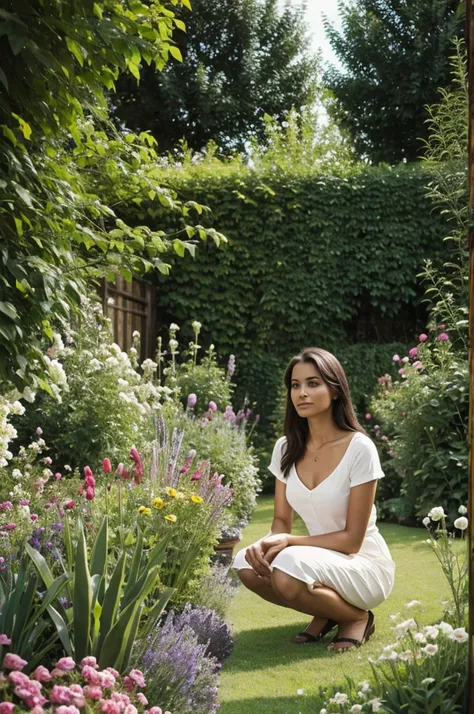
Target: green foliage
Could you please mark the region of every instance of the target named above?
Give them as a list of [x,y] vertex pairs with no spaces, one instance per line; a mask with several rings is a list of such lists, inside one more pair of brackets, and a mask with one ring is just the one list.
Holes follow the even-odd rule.
[[419,137],[426,138],[430,130],[425,123],[428,116],[426,106],[437,102],[438,87],[447,87],[450,83],[449,57],[451,53],[451,41],[461,30],[463,21],[461,0],[412,0],[403,3],[398,0],[356,0],[350,3],[340,0],[338,5],[342,19],[342,28],[339,32],[326,20],[326,31],[333,49],[342,65],[342,70],[332,67],[324,77],[325,86],[334,94],[332,113],[342,129],[349,133],[360,156],[368,157],[373,163],[385,162],[394,164],[404,159],[410,161],[423,154]]
[[225,150],[240,150],[251,136],[264,139],[264,113],[283,121],[285,113],[294,105],[298,108],[311,103],[315,93],[317,62],[310,53],[303,8],[286,6],[282,13],[276,0],[193,0],[191,14],[177,11],[181,22],[173,36],[182,56],[182,62],[170,62],[163,72],[157,73],[153,67],[144,68],[139,85],[130,77],[122,76],[117,85],[119,91],[113,102],[119,105],[113,112],[129,127],[138,131],[148,130],[159,141],[160,152],[171,150],[183,136],[191,147],[201,151],[211,138]]
[[[120,71],[127,71],[138,78],[140,63],[151,63],[162,70],[173,47],[172,34],[177,22],[172,9],[189,5],[189,0],[171,0],[167,2],[134,3],[132,10],[123,0],[109,0],[99,3],[83,0],[38,3],[33,0],[23,0],[19,3],[7,2],[1,11],[0,120],[0,183],[3,199],[0,209],[2,247],[0,253],[0,381],[49,390],[42,342],[53,337],[52,320],[63,327],[80,308],[80,298],[91,289],[91,280],[120,271],[126,278],[155,268],[164,272],[169,270],[162,253],[194,251],[193,234],[203,238],[209,235],[203,228],[185,227],[171,237],[142,225],[139,218],[159,205],[185,216],[194,208],[198,215],[205,209],[195,203],[184,206],[156,182],[154,141],[151,136],[117,133],[108,122],[104,92],[112,89]],[[120,208],[125,200],[137,208],[133,227],[121,218]],[[214,231],[212,236],[218,243],[220,236]]]
[[177,384],[180,390],[182,404],[186,407],[187,397],[191,394],[195,394],[197,398],[195,413],[199,414],[206,411],[211,400],[222,412],[232,401],[233,386],[226,377],[225,370],[218,365],[215,351],[212,344],[199,364],[195,364],[192,358],[178,365],[176,373]]
[[[181,196],[194,195],[212,207],[212,219],[226,234],[230,241],[219,252],[204,244],[193,260],[187,256],[180,262],[180,269],[159,280],[158,313],[161,326],[174,320],[183,326],[190,313],[204,325],[200,341],[204,345],[214,342],[218,355],[236,354],[235,402],[238,406],[247,395],[251,403],[257,402],[262,421],[257,433],[270,437],[269,423],[280,389],[282,373],[288,359],[306,345],[317,344],[342,357],[346,344],[409,342],[424,326],[425,313],[420,303],[423,294],[416,277],[423,266],[423,257],[431,256],[436,266],[445,252],[442,236],[446,234],[446,223],[425,196],[425,186],[431,179],[430,169],[417,166],[393,169],[354,167],[348,176],[337,177],[313,171],[256,172],[238,162],[222,162],[210,157],[199,164],[163,170],[165,182]],[[354,390],[368,394],[372,391],[361,367],[354,362]],[[192,338],[192,332],[184,325],[181,339]]]

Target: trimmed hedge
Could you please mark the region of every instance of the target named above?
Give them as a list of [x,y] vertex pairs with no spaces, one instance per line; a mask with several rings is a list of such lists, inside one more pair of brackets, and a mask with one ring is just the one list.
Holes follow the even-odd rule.
[[[350,362],[355,400],[360,410],[366,407],[376,377],[386,368],[378,364],[376,347],[370,347],[370,368],[366,361],[364,343],[408,343],[424,325],[423,287],[416,280],[426,257],[436,264],[446,260],[449,247],[442,239],[448,233],[445,220],[424,195],[431,177],[428,169],[419,164],[394,168],[357,168],[349,178],[305,173],[258,174],[242,166],[217,165],[210,166],[201,165],[164,171],[165,180],[185,201],[188,196],[211,207],[212,213],[202,217],[202,224],[216,226],[230,241],[219,250],[209,244],[200,245],[194,258],[187,254],[167,277],[159,276],[158,317],[161,330],[172,321],[183,326],[179,340],[192,339],[184,324],[196,319],[202,322],[201,344],[205,345],[212,339],[222,360],[233,352],[237,362],[237,401],[247,394],[262,416],[263,433],[270,437],[269,421],[277,404],[283,368],[290,356],[308,344],[325,347]],[[168,215],[154,214],[166,230],[182,226],[169,224]]]

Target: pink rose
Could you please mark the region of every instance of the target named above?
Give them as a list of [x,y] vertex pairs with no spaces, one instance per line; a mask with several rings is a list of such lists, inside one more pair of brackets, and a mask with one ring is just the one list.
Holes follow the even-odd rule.
[[367,420],[371,420],[372,417],[370,413],[368,413],[365,415],[365,419]]
[[103,692],[101,687],[97,685],[87,685],[83,687],[83,692],[84,696],[90,699],[95,699],[100,700],[103,696]]
[[12,653],[7,653],[4,658],[2,664],[2,668],[16,671],[20,671],[27,665],[27,661],[23,659],[17,655]]
[[6,634],[0,634],[0,645],[7,645],[7,646],[11,644],[11,639],[8,638]]
[[48,669],[40,664],[34,671],[31,676],[38,682],[46,682],[51,681],[52,677]]
[[106,671],[102,671],[100,674],[101,681],[100,684],[104,689],[111,689],[115,686],[116,682],[116,677],[110,672]]
[[210,401],[208,405],[208,408],[210,412],[214,412],[217,411],[217,406],[215,402],[214,401]]
[[129,674],[130,679],[131,679],[135,682],[138,687],[143,688],[146,686],[146,685],[143,673],[140,670],[136,669],[132,669]]
[[44,710],[42,706],[40,705],[35,705],[31,711],[31,714],[44,714]]
[[411,357],[415,357],[418,355],[418,351],[417,347],[414,347],[409,350],[409,356]]
[[0,714],[11,714],[14,710],[15,706],[13,703],[9,702],[2,702],[4,703],[0,703]]
[[428,336],[424,333],[421,333],[418,338],[419,342],[426,342],[428,340]]
[[101,684],[101,677],[100,673],[96,671],[95,667],[88,665],[84,665],[82,668],[82,675],[85,680],[90,684],[96,686]]
[[62,479],[62,474],[58,472],[58,473],[55,474],[55,479],[58,481]]
[[70,691],[69,687],[61,685],[55,685],[51,691],[49,696],[50,700],[53,704],[64,704],[68,705],[72,703],[74,696],[73,692]]
[[137,699],[145,708],[148,704],[148,701],[144,694],[142,692],[138,692],[140,693],[137,693]]
[[400,360],[400,358],[398,354],[395,354],[392,359],[395,362],[399,362]]
[[402,375],[405,374],[405,370],[402,368],[401,367],[398,371],[398,374]]
[[101,706],[101,711],[105,714],[121,714],[121,709],[120,705],[112,700],[104,700]]
[[85,667],[86,666],[92,667],[94,669],[98,669],[98,665],[97,662],[96,657],[92,656],[88,656],[84,658],[83,658],[80,663],[80,667],[81,669]]
[[104,458],[103,462],[102,463],[102,468],[105,473],[111,473],[112,469],[111,462],[109,458]]
[[75,666],[75,661],[70,657],[63,657],[57,662],[56,667],[63,670],[70,671],[74,669],[76,665]]
[[52,459],[49,457],[45,457],[43,460],[45,464],[50,465],[52,464]]
[[66,509],[70,510],[74,509],[75,505],[75,501],[73,500],[69,500],[64,504]]
[[157,706],[156,706],[149,708],[149,714],[163,714],[161,708]]
[[68,706],[62,705],[57,708],[55,714],[80,714],[79,710],[76,706],[72,705]]
[[138,714],[138,712],[136,708],[133,704],[130,704],[125,707],[124,714]]

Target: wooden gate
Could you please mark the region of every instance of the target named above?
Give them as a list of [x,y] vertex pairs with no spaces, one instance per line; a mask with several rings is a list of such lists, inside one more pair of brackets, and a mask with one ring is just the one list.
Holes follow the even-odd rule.
[[138,331],[141,337],[140,342],[140,361],[149,357],[153,357],[155,348],[155,306],[156,288],[150,283],[142,280],[134,279],[128,283],[121,275],[117,275],[114,283],[104,281],[102,288],[103,306],[104,314],[111,319],[113,329],[114,341],[120,346],[122,350],[127,351],[132,345],[134,331]]

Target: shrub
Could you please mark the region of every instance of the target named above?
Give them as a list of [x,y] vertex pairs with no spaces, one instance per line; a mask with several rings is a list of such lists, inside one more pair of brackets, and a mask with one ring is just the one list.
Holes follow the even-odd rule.
[[231,652],[233,647],[233,641],[230,629],[217,613],[208,607],[192,607],[189,603],[182,612],[175,617],[175,626],[178,629],[188,626],[193,630],[198,640],[199,644],[206,645],[206,655],[215,658],[221,665]]
[[238,591],[240,583],[236,577],[231,575],[227,567],[215,564],[204,577],[202,577],[196,589],[192,594],[192,604],[198,606],[207,607],[218,613],[220,617],[225,618],[231,605],[233,599]]

